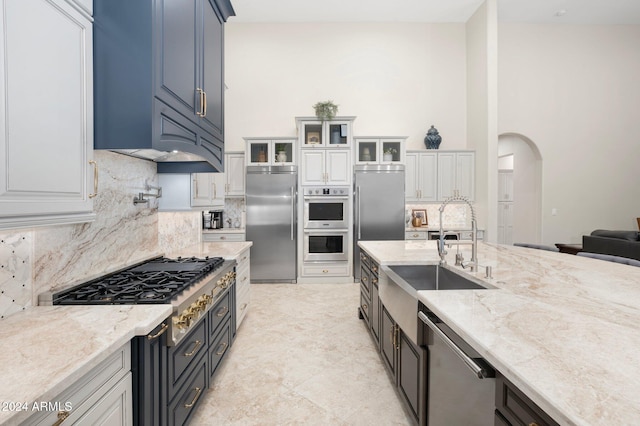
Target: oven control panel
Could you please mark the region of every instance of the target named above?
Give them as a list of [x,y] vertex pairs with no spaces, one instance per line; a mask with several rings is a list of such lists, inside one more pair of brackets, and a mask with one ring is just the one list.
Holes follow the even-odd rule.
[[350,187],[307,187],[303,191],[305,196],[348,196],[350,192]]

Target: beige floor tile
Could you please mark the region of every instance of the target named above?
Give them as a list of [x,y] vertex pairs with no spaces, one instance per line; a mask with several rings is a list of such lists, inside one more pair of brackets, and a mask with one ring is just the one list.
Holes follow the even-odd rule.
[[192,421],[192,425],[395,425],[412,425],[401,403],[363,322],[356,317],[359,300],[359,284],[332,284],[318,285],[296,284],[252,284],[250,310],[240,328],[235,341]]

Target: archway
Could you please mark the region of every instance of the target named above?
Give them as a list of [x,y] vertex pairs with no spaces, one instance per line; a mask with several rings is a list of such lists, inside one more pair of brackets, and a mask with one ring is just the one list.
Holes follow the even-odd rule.
[[498,242],[505,244],[516,242],[540,243],[542,238],[542,155],[534,142],[525,136],[515,133],[504,133],[498,137],[498,174],[499,178],[498,191]]

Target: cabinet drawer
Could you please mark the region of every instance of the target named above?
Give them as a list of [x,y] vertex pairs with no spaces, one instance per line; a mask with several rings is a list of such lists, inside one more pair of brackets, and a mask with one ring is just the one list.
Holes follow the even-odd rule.
[[366,294],[361,290],[360,299],[360,310],[368,326],[370,324],[371,303],[370,301]]
[[220,326],[225,321],[230,317],[230,297],[228,291],[223,297],[210,311],[210,338],[217,334],[217,330]]
[[405,240],[426,240],[427,238],[427,231],[425,230],[413,230],[411,231],[405,231]]
[[498,373],[496,376],[496,409],[504,418],[509,424],[514,425],[526,424],[524,425],[536,424],[540,426],[555,426],[559,424],[557,423],[515,386]]
[[[127,376],[131,368],[131,357],[130,344],[127,343],[71,386],[50,402],[59,402],[64,410],[66,402],[70,405],[70,415],[66,420],[70,425],[82,416],[116,384]],[[50,426],[58,421],[58,412],[43,411],[29,418],[24,424]],[[129,376],[129,384],[131,383]]]
[[203,233],[202,241],[207,242],[214,242],[235,241],[245,241],[245,233]]
[[205,356],[196,366],[193,372],[189,377],[185,384],[178,393],[174,401],[169,407],[168,422],[168,426],[183,425],[187,423],[191,415],[196,409],[201,399],[202,395],[206,390],[207,382],[207,357]]
[[321,264],[303,265],[303,276],[314,276],[318,277],[323,276],[347,276],[349,271],[349,266],[347,262],[343,264]]
[[175,395],[175,391],[185,380],[190,368],[200,357],[202,353],[206,352],[207,346],[206,326],[207,322],[206,316],[188,337],[182,340],[179,345],[170,348],[168,352],[168,381],[169,401]]
[[231,336],[230,329],[230,321],[227,321],[222,328],[211,345],[210,350],[210,377],[213,377],[216,371],[218,366],[224,357],[228,350],[231,344],[230,337]]

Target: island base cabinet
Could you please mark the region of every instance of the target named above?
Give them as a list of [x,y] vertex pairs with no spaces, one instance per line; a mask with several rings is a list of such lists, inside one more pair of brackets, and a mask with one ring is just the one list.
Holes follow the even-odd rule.
[[380,332],[381,334],[380,343],[381,355],[386,366],[394,377],[396,372],[396,325],[393,319],[383,305],[382,307],[380,324],[381,324]]
[[496,372],[496,398],[495,425],[517,426],[522,425],[553,426],[559,425],[547,414],[514,385],[498,372]]
[[398,338],[399,342],[398,383],[398,387],[413,415],[417,419],[424,418],[425,405],[420,403],[425,400],[426,392],[426,385],[423,376],[426,369],[426,355],[422,349],[415,345],[411,341],[403,332],[400,332]]

